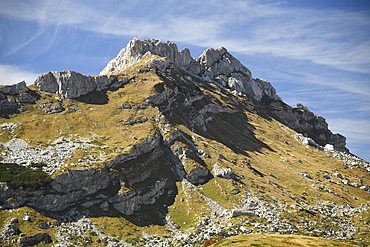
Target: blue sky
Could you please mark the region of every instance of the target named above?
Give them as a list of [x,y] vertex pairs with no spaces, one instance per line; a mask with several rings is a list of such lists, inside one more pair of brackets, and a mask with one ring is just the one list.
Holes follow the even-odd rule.
[[94,0],[0,0],[0,84],[11,84],[24,80],[30,85],[40,73],[55,70],[73,70],[86,74],[97,75],[105,66],[132,38],[154,38],[176,42],[180,49],[189,47],[193,57],[198,57],[205,48],[224,46],[247,67],[252,71],[254,77],[268,79],[277,90],[278,95],[291,106],[299,102],[305,105],[312,111],[326,118],[330,129],[335,133],[341,133],[347,137],[347,146],[351,152],[370,161],[370,0],[289,0],[285,1],[263,0],[189,0],[185,1],[169,0],[149,0],[145,1],[125,0],[102,1]]

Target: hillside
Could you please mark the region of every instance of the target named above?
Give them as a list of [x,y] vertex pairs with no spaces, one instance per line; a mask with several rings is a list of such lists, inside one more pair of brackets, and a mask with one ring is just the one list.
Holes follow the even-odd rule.
[[[233,236],[247,234],[285,234],[297,236],[298,244],[306,236],[320,237],[317,241],[339,240],[349,245],[366,246],[370,244],[369,190],[370,178],[370,164],[350,153],[345,144],[346,138],[329,130],[325,119],[300,104],[293,108],[285,104],[268,81],[252,77],[252,73],[224,48],[208,49],[197,59],[191,57],[189,50],[178,51],[176,44],[157,40],[142,40],[134,39],[95,77],[72,71],[53,71],[40,75],[33,85],[27,87],[25,83],[0,87],[0,224],[2,228],[0,239],[2,246],[26,245],[45,241],[45,245],[58,246],[200,246],[207,240],[217,241]],[[311,237],[308,244],[315,244]]]

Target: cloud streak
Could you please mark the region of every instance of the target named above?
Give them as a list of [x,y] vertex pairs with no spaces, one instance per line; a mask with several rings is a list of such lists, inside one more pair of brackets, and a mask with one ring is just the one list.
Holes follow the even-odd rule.
[[32,84],[39,75],[39,74],[31,72],[18,66],[0,64],[0,85],[9,85],[17,83],[25,80],[28,85]]
[[[41,23],[51,23],[57,26],[62,25],[71,25],[76,28],[106,34],[125,36],[152,37],[154,33],[158,38],[167,39],[177,42],[187,42],[192,45],[205,46],[227,46],[230,51],[247,53],[268,54],[295,59],[312,61],[313,63],[331,66],[337,69],[354,72],[368,73],[370,65],[370,44],[366,34],[370,28],[370,18],[368,13],[326,9],[322,10],[315,9],[289,8],[285,4],[278,5],[264,4],[259,1],[188,1],[184,3],[169,0],[159,3],[148,0],[145,15],[140,14],[142,6],[135,1],[125,1],[125,5],[120,5],[112,12],[112,5],[92,1],[90,5],[85,5],[75,1],[50,1],[46,0],[34,2],[26,1],[8,1],[4,0],[2,5],[6,6],[0,13],[7,16],[35,21]],[[180,16],[177,9],[182,9]]]
[[358,121],[349,119],[332,119],[329,121],[329,127],[332,129],[334,133],[337,132],[345,135],[347,139],[347,146],[351,151],[353,153],[369,161],[370,160],[370,156],[368,152],[368,146],[370,142],[370,130],[369,128],[370,124],[369,120]]

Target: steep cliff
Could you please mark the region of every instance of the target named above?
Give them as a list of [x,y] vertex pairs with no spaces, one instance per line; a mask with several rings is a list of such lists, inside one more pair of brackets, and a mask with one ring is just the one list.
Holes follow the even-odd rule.
[[[36,80],[34,84],[39,90],[52,93],[57,93],[61,95],[64,99],[72,98],[76,98],[80,96],[91,92],[95,90],[100,91],[106,89],[114,83],[118,82],[117,76],[109,75],[111,76],[87,76],[74,71],[52,71],[43,74],[39,76]],[[122,86],[122,83],[117,85],[117,87]]]

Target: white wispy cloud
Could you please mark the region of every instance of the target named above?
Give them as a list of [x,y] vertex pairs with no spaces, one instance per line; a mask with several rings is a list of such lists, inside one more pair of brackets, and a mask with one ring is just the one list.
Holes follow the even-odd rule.
[[34,21],[41,23],[55,23],[59,25],[75,25],[85,23],[91,18],[92,20],[94,12],[88,8],[86,8],[77,1],[63,0],[59,1],[45,0],[33,1],[11,0],[2,0],[0,4],[0,14],[15,19]]
[[349,119],[330,119],[329,124],[330,129],[335,133],[340,133],[347,137],[347,146],[351,152],[369,161],[370,161],[370,156],[368,152],[368,146],[370,142],[370,120],[363,120],[361,121]]
[[42,26],[38,26],[40,27],[37,30],[33,30],[33,32],[24,32],[20,31],[20,32],[16,34],[16,37],[14,36],[11,38],[15,40],[14,41],[12,46],[4,52],[4,56],[8,56],[13,54],[17,52],[28,45],[33,41],[40,37],[44,32],[44,27]]
[[[368,13],[328,9],[314,9],[292,8],[284,4],[272,4],[267,1],[222,1],[218,0],[204,1],[191,1],[181,2],[168,0],[159,2],[151,1],[146,2],[147,8],[140,2],[130,0],[116,6],[108,3],[104,4],[99,1],[92,1],[88,4],[77,1],[52,1],[48,0],[32,1],[3,0],[2,5],[6,7],[0,11],[3,15],[45,23],[52,23],[56,25],[68,25],[89,31],[122,36],[154,37],[201,46],[226,46],[229,50],[238,52],[268,54],[295,59],[308,60],[318,64],[328,65],[338,69],[355,72],[368,73],[370,64],[370,43],[367,38],[370,28],[370,18]],[[142,7],[146,10],[145,14],[140,14]]]
[[370,125],[370,121],[365,120],[361,121],[358,121],[346,119],[333,119],[329,121],[329,126],[333,131],[334,133],[338,132],[346,136],[347,140],[347,146],[350,150],[353,153],[370,162],[370,155],[368,151],[370,140],[370,131],[369,127]]
[[370,121],[368,120],[359,121],[355,121],[350,119],[331,119],[329,123],[332,129],[340,133],[346,133],[347,138],[353,139],[360,140],[363,142],[370,143]]
[[[362,95],[366,97],[370,98],[370,86],[369,82],[364,79],[351,78],[350,76],[346,76],[341,79],[339,71],[337,77],[331,77],[329,72],[329,75],[325,75],[324,73],[316,74],[311,71],[304,71],[300,70],[300,80],[296,83],[303,83],[307,85],[321,85],[329,87],[348,93],[352,93]],[[319,92],[319,87],[318,90]]]
[[332,119],[336,119],[340,116],[343,118],[351,118],[352,120],[357,119],[357,121],[361,121],[361,119],[365,119],[370,117],[370,100],[367,98],[361,98],[356,94],[350,93],[346,93],[338,91],[328,89],[324,89],[312,88],[311,89],[305,88],[306,89],[290,90],[286,90],[279,95],[284,99],[284,101],[293,106],[296,103],[301,103],[307,106],[316,113],[321,115]]
[[21,67],[12,65],[0,64],[0,85],[9,85],[17,83],[25,80],[28,85],[32,84],[39,75],[39,74],[31,72]]
[[[263,17],[248,29],[249,33],[240,39],[234,38],[230,40],[230,48],[240,52],[251,53],[263,53],[292,59],[303,60],[308,60],[317,64],[328,65],[341,70],[356,72],[368,73],[370,62],[370,44],[368,41],[370,26],[370,18],[362,13],[350,13],[326,10],[325,11],[317,10],[291,9],[284,12],[272,15]],[[237,41],[233,47],[232,43],[233,41]],[[346,14],[350,15],[343,19]]]

